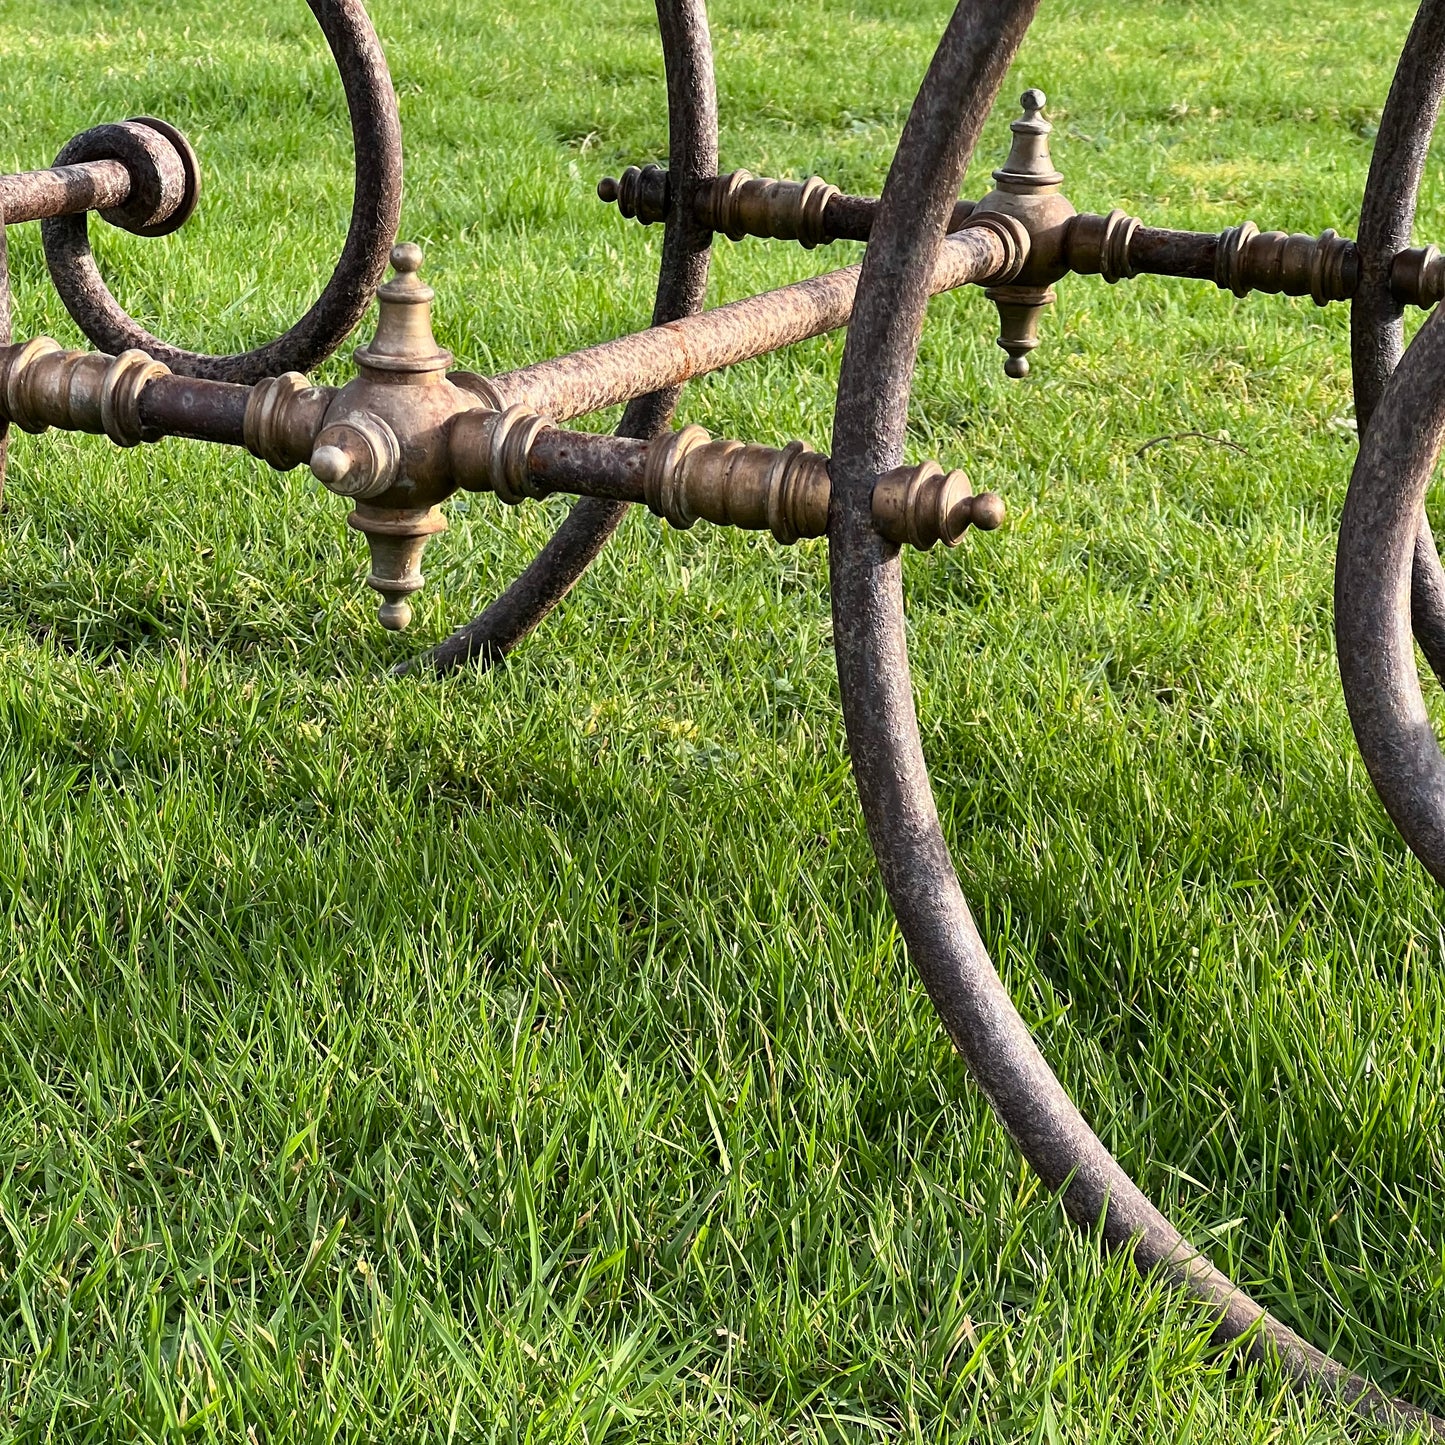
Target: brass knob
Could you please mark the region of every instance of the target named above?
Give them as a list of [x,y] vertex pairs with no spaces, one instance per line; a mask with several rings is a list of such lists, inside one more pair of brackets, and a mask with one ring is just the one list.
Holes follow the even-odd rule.
[[338,495],[360,500],[377,497],[392,487],[400,471],[401,448],[393,430],[383,419],[362,412],[348,419],[326,425],[319,434],[309,462],[311,471],[326,489]]
[[975,495],[968,477],[962,470],[945,471],[936,461],[914,466],[903,466],[881,476],[875,484],[871,502],[874,524],[880,533],[893,542],[926,550],[939,542],[950,548],[958,545],[968,527],[992,531],[1003,524],[1006,509],[1002,498],[994,491]]

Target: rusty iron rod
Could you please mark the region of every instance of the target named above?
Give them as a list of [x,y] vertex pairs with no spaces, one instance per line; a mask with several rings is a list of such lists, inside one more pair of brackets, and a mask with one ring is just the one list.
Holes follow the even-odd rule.
[[[693,209],[697,221],[739,241],[745,236],[799,241],[807,247],[844,240],[869,241],[879,205],[877,198],[845,194],[815,177],[807,182],[774,181],[742,171],[709,179],[695,190]],[[1144,274],[1221,282],[1221,247],[1229,243],[1248,253],[1223,269],[1229,274],[1228,287],[1240,295],[1252,292],[1312,294],[1297,278],[1282,285],[1277,270],[1280,233],[1262,234],[1252,225],[1205,233],[1146,226],[1117,212],[1129,227],[1119,259],[1127,265],[1109,280]],[[670,179],[663,167],[629,167],[621,179],[604,177],[597,190],[603,200],[617,205],[622,215],[648,225],[662,219],[671,199]],[[1433,247],[1397,248],[1390,268],[1390,292],[1395,303],[1429,309],[1445,294],[1445,258]],[[1309,259],[1310,248],[1332,251],[1327,279],[1315,299],[1324,302],[1353,299],[1360,286],[1360,266],[1356,244],[1329,232],[1326,237],[1289,237],[1295,260]],[[1071,227],[1073,246],[1063,270],[1095,274],[1101,269],[1083,232],[1101,236],[1112,217],[1080,213]],[[981,203],[961,199],[954,204],[948,230],[960,230]],[[805,201],[811,191],[822,204],[815,209]]]
[[123,206],[130,196],[132,183],[130,171],[122,161],[112,158],[0,176],[0,209],[9,225]]
[[[841,194],[832,198],[825,209],[824,218],[826,228],[833,239],[866,242],[870,236],[878,204],[877,198]],[[949,225],[950,231],[958,231],[974,210],[974,202],[967,200],[956,201]]]
[[1186,279],[1213,280],[1220,233],[1202,233],[1141,226],[1129,245],[1129,261],[1137,274],[1153,274]]
[[[519,402],[558,421],[578,417],[840,328],[849,322],[861,267],[855,265],[545,362],[520,368],[491,379],[491,385],[505,405]],[[934,294],[993,277],[1009,263],[1006,242],[996,231],[980,227],[952,235],[943,248],[933,282]]]
[[646,502],[644,480],[652,441],[612,435],[585,433],[549,427],[539,432],[527,456],[527,469],[540,490],[601,498],[618,502],[641,503]]
[[253,390],[250,386],[172,375],[158,377],[148,383],[140,395],[139,410],[141,422],[148,435],[155,433],[239,447],[245,446],[244,421],[247,405]]

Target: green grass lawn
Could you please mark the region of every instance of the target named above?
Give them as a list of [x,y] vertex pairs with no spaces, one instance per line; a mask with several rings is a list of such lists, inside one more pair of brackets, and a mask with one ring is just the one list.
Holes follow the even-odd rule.
[[[913,976],[876,877],[847,770],[829,642],[825,548],[633,519],[555,619],[495,674],[388,682],[387,669],[468,618],[521,568],[563,509],[458,501],[409,634],[378,630],[360,541],[308,476],[180,442],[122,454],[95,438],[17,438],[0,542],[0,1438],[230,1440],[1316,1442],[1378,1437],[1209,1354],[1207,1319],[1070,1229],[973,1090]],[[1005,382],[990,305],[975,291],[933,304],[915,391],[911,455],[960,463],[1010,503],[1006,529],[907,563],[916,682],[941,811],[984,936],[1051,1061],[1098,1131],[1177,1222],[1295,1329],[1418,1402],[1445,1410],[1445,909],[1376,804],[1347,727],[1330,643],[1332,535],[1354,453],[1346,310],[1180,282],[1066,279],[1027,384]],[[597,176],[664,153],[662,65],[648,0],[376,1],[408,135],[405,235],[426,245],[441,338],[467,367],[495,371],[639,327],[648,317],[659,239],[595,201]],[[0,11],[0,168],[40,166],[86,125],[148,112],[183,126],[200,150],[208,189],[196,220],[164,242],[94,228],[103,267],[130,310],[174,340],[220,351],[287,325],[330,270],[350,200],[348,135],[340,90],[301,0],[6,0]],[[1046,4],[985,136],[967,193],[983,190],[1024,84],[1046,89],[1074,203],[1202,230],[1237,222],[1352,234],[1380,106],[1411,14],[1406,0],[1073,0]],[[947,7],[921,0],[717,0],[723,164],[876,190]],[[721,435],[828,446],[839,336],[695,384],[680,411]],[[720,302],[854,259],[858,249],[719,242],[712,294]],[[81,340],[49,291],[35,227],[11,232],[18,333]],[[1445,238],[1445,190],[1432,172],[1421,237]]]

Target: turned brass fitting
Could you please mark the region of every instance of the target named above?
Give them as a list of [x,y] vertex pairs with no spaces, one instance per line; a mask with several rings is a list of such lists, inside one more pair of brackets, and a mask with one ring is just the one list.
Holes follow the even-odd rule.
[[[510,505],[571,488],[584,477],[595,479],[598,468],[610,472],[620,490],[609,495],[643,502],[654,514],[683,530],[704,519],[717,525],[768,532],[782,545],[827,534],[831,496],[829,459],[795,441],[781,448],[713,438],[701,426],[689,425],[646,442],[627,438],[590,437],[591,462],[570,459],[558,439],[576,435],[559,430],[550,420],[518,404],[499,411],[475,410],[452,429],[453,467],[462,487],[492,493]],[[967,528],[994,529],[1004,521],[1004,501],[993,492],[975,496],[966,474],[930,462],[897,468],[878,479],[872,495],[873,520],[882,536],[918,548],[957,545]]]
[[666,168],[653,162],[641,167],[630,166],[624,170],[620,178],[602,177],[597,186],[598,197],[605,203],[615,203],[623,217],[638,220],[643,226],[665,221],[671,202],[670,176]]
[[340,420],[327,422],[316,436],[309,464],[313,474],[330,491],[337,495],[366,502],[388,491],[397,483],[402,467],[401,446],[395,433],[383,418],[366,412],[359,412]]
[[997,344],[1007,353],[1006,375],[1021,379],[1029,373],[1028,355],[1039,345],[1038,329],[1042,311],[1057,299],[1051,285],[1068,271],[1067,237],[1076,210],[1061,192],[1064,176],[1054,168],[1048,144],[1052,126],[1042,115],[1047,100],[1042,90],[1030,89],[1021,96],[1022,117],[1011,124],[1013,140],[1006,163],[993,173],[996,187],[978,202],[965,225],[977,225],[990,215],[1006,215],[1022,223],[1030,239],[1026,258],[1018,273],[1005,284],[988,287],[985,294],[995,303],[1001,321]]
[[0,349],[0,413],[20,429],[37,434],[53,427],[105,435],[120,447],[134,447],[151,438],[141,423],[139,406],[141,393],[153,379],[171,374],[168,367],[136,349],[117,356],[66,350],[49,337],[36,337],[26,344]]
[[256,387],[246,417],[246,441],[251,450],[275,465],[290,466],[305,460],[323,487],[355,503],[347,524],[366,535],[372,562],[367,584],[384,598],[377,616],[384,627],[400,631],[411,621],[410,597],[424,585],[419,563],[429,539],[447,528],[438,504],[455,491],[448,448],[448,430],[456,415],[485,406],[485,397],[454,383],[447,375],[453,356],[436,343],[430,318],[434,292],[418,278],[423,252],[414,244],[400,244],[390,253],[395,275],[378,290],[379,316],[374,338],[354,351],[359,376],[339,391],[310,387],[294,373]]
[[1080,213],[1070,222],[1066,243],[1067,269],[1079,274],[1097,274],[1109,285],[1136,275],[1129,248],[1141,226],[1141,221],[1118,208],[1106,214]]
[[[649,509],[675,526],[686,529],[699,519],[752,530],[768,530],[780,544],[826,535],[831,497],[830,459],[795,442],[781,449],[729,440],[713,440],[703,428],[693,425],[658,438],[649,447],[644,477],[645,499]],[[970,525],[988,531],[1002,524],[1005,512],[1003,500],[994,492],[974,496],[969,479],[961,469],[947,472],[935,461],[886,472],[875,484],[871,502],[874,525],[889,541],[925,550],[940,542],[948,548],[957,545]]]
[[539,433],[555,423],[520,403],[502,408],[478,410],[464,427],[454,427],[451,440],[453,471],[465,487],[491,491],[504,503],[513,507],[528,499],[539,500],[550,493],[532,480],[529,468],[530,451]]
[[413,616],[409,598],[425,585],[419,562],[429,539],[447,529],[447,521],[439,506],[407,508],[377,506],[359,499],[347,519],[348,526],[363,533],[368,543],[372,566],[365,583],[384,598],[377,615],[382,627],[400,632],[408,626]]
[[253,387],[244,417],[243,438],[248,451],[280,471],[290,470],[309,461],[331,404],[337,393],[337,388],[313,386],[303,374],[288,371],[279,376],[262,380]]
[[701,426],[691,425],[658,438],[649,449],[644,479],[645,498],[649,509],[678,528],[690,528],[698,519],[751,530],[768,530],[780,544],[823,535],[827,528],[830,483],[826,457],[807,450],[800,441],[781,449],[729,440],[713,440]]
[[1393,261],[1390,276],[1391,290],[1398,301],[1428,309],[1445,298],[1445,257],[1434,244],[1418,248],[1409,248],[1396,255]]
[[[797,241],[807,250],[837,239],[828,228],[825,214],[830,203],[842,194],[838,187],[814,176],[800,182],[758,177],[744,168],[715,177],[696,188],[691,202],[695,221],[737,242],[748,236]],[[621,215],[649,225],[666,219],[672,198],[669,174],[665,168],[652,164],[628,167],[619,178],[603,177],[596,190],[602,201],[616,204]]]
[[828,204],[841,195],[839,188],[814,175],[801,182],[757,177],[745,169],[717,177],[699,188],[694,202],[696,218],[736,242],[750,235],[798,242],[808,250],[835,240],[825,221]]
[[1353,296],[1358,284],[1358,259],[1355,245],[1329,228],[1316,237],[1279,231],[1261,232],[1253,222],[1247,221],[1221,231],[1215,255],[1215,285],[1241,298],[1253,291],[1292,295],[1310,295],[1318,306]]
[[871,499],[873,522],[878,531],[892,542],[926,550],[938,542],[949,548],[958,545],[969,526],[985,531],[999,528],[1007,515],[1003,498],[994,492],[974,494],[968,476],[961,470],[946,471],[934,460],[915,466],[901,467],[882,475],[875,484]]

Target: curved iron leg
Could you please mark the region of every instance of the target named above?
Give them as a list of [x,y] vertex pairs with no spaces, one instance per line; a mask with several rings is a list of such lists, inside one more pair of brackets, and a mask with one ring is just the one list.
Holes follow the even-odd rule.
[[[1388,378],[1400,361],[1403,348],[1403,307],[1390,292],[1390,268],[1393,257],[1410,244],[1419,187],[1445,88],[1445,0],[1423,0],[1406,42],[1382,115],[1362,205],[1357,243],[1361,277],[1351,310],[1352,371],[1358,432],[1362,443]],[[1414,550],[1411,614],[1415,636],[1434,673],[1445,683],[1445,573],[1423,512]]]
[[[4,211],[0,207],[0,345],[8,345],[12,340],[11,323],[11,293],[8,263],[8,249]],[[3,501],[8,461],[9,425],[5,422],[0,422],[0,505]]]
[[1410,640],[1410,570],[1416,526],[1445,428],[1445,392],[1438,383],[1445,360],[1445,317],[1437,310],[1422,327],[1386,386],[1373,425],[1364,437],[1342,516],[1335,581],[1336,636],[1341,674],[1353,729],[1377,791],[1406,841],[1438,882],[1445,884],[1445,764],[1424,704]]
[[982,119],[1035,7],[1036,0],[1002,0],[993,6],[959,6],[908,120],[875,220],[843,363],[833,444],[833,511],[829,532],[835,642],[848,742],[870,837],[914,964],[955,1043],[1010,1135],[1047,1185],[1061,1191],[1070,1216],[1088,1228],[1100,1224],[1110,1246],[1129,1249],[1140,1269],[1161,1268],[1215,1311],[1221,1340],[1253,1330],[1252,1355],[1273,1355],[1301,1383],[1324,1384],[1363,1414],[1415,1422],[1445,1438],[1445,1423],[1388,1397],[1296,1336],[1235,1287],[1175,1230],[1126,1175],[1075,1108],[1013,1006],[976,931],[943,838],[923,756],[910,684],[898,550],[881,539],[871,525],[869,500],[874,478],[900,461],[907,402],[932,265]]
[[[710,37],[705,0],[656,0],[667,75],[673,201],[665,235],[653,325],[699,312],[704,304],[712,233],[694,222],[690,201],[695,185],[717,174],[717,107]],[[578,502],[549,542],[510,587],[480,615],[422,658],[403,663],[394,670],[401,674],[421,665],[444,671],[472,662],[490,666],[539,625],[577,582],[625,516],[629,504],[589,499]],[[619,435],[645,439],[663,430],[672,415],[680,391],[673,389],[638,399],[628,406],[617,430]]]

